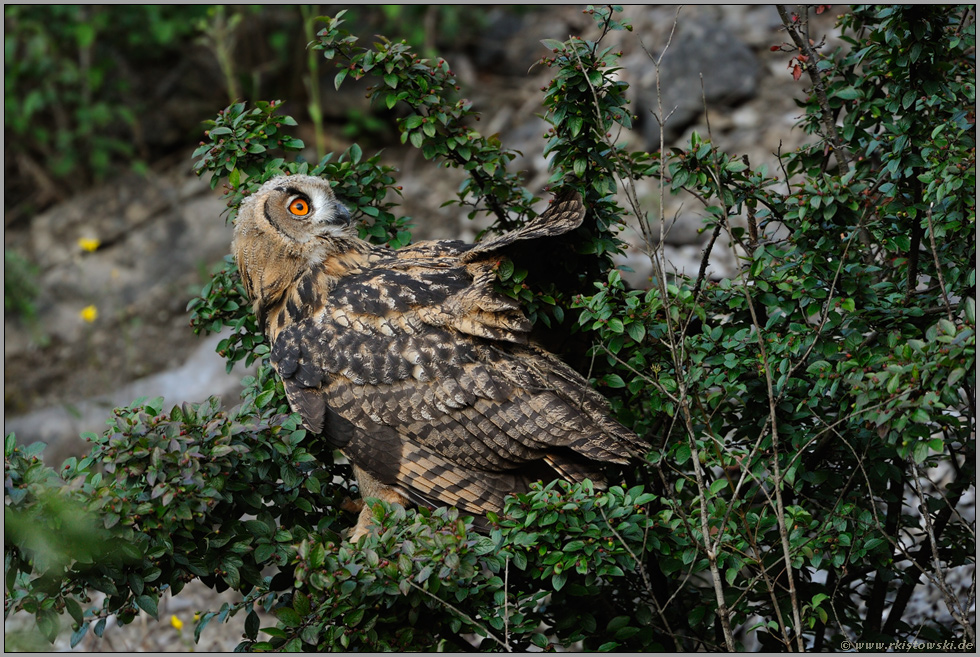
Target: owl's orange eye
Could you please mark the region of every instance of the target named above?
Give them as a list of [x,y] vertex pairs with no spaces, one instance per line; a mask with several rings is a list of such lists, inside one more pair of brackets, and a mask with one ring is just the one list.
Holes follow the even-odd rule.
[[299,216],[305,216],[309,213],[310,209],[308,202],[302,198],[297,198],[290,203],[289,210],[292,214]]

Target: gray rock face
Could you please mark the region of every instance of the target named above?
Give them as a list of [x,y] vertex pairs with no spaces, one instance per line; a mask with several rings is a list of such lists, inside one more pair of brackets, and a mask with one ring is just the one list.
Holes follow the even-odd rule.
[[636,98],[635,112],[640,119],[646,147],[652,151],[660,148],[661,122],[656,118],[662,112],[665,142],[672,142],[708,107],[733,107],[753,97],[757,91],[760,67],[755,54],[733,31],[730,26],[718,19],[706,16],[680,22],[669,46],[650,54],[659,59],[661,52],[659,95],[655,68],[649,64],[650,57],[646,52],[635,53],[626,65],[646,72],[633,87]]
[[[207,182],[176,172],[168,175],[131,176],[94,190],[37,217],[32,221],[30,237],[32,250],[44,267],[39,284],[43,292],[39,302],[42,319],[58,308],[69,309],[97,303],[98,313],[105,318],[114,318],[151,302],[158,304],[164,301],[157,295],[158,287],[182,280],[201,279],[200,267],[208,266],[227,252],[232,229],[221,224],[220,216],[225,208],[216,195],[210,193]],[[85,327],[82,322],[44,322],[51,338],[74,340]],[[80,246],[81,240],[97,240],[98,248],[90,253]]]
[[227,405],[233,405],[241,388],[240,381],[247,371],[240,365],[230,374],[226,372],[224,359],[215,352],[216,345],[224,336],[216,335],[202,340],[181,365],[122,385],[117,388],[72,403],[41,408],[23,415],[5,419],[4,434],[14,432],[23,445],[42,440],[49,446],[43,455],[47,463],[56,464],[84,450],[84,443],[77,437],[86,432],[101,434],[113,409],[131,405],[139,398],[163,397],[165,401],[164,410],[186,402],[194,403],[201,402],[212,396],[220,396]]
[[[130,404],[138,396],[164,396],[168,404],[203,400],[212,394],[228,394],[233,404],[242,373],[226,374],[223,361],[214,351],[217,340],[196,337],[188,326],[187,302],[200,291],[210,268],[228,252],[232,229],[220,219],[226,207],[208,185],[181,166],[173,171],[141,177],[128,175],[57,206],[35,218],[20,247],[39,267],[36,321],[31,327],[4,315],[5,433],[14,431],[22,444],[42,440],[50,445],[45,458],[52,464],[83,449],[79,432],[101,432],[112,407]],[[94,316],[82,312],[91,306]]]

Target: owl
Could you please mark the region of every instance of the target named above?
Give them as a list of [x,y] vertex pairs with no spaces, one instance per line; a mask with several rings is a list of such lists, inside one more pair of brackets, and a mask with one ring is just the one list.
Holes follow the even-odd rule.
[[[609,416],[607,403],[576,371],[529,339],[531,325],[517,301],[495,291],[496,270],[509,245],[524,240],[540,240],[572,230],[582,222],[585,210],[577,192],[560,193],[545,212],[515,232],[471,244],[458,241],[424,241],[396,250],[360,240],[348,210],[336,199],[328,181],[313,176],[294,175],[272,178],[240,205],[232,247],[241,278],[271,349],[269,359],[283,382],[290,407],[301,415],[307,430],[322,437],[350,460],[362,496],[404,505],[453,506],[474,517],[477,528],[486,528],[485,513],[502,511],[505,495],[527,491],[531,482],[563,479],[574,483],[588,478],[601,487],[604,464],[623,464],[648,448],[635,434]],[[364,504],[349,538],[353,541],[370,530],[371,512]]]

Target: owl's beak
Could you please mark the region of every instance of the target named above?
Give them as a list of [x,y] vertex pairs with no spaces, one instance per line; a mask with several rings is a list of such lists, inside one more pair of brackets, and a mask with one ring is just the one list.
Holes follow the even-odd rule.
[[348,226],[352,223],[352,219],[349,210],[342,204],[338,202],[334,206],[334,219],[332,223],[335,223],[339,225]]

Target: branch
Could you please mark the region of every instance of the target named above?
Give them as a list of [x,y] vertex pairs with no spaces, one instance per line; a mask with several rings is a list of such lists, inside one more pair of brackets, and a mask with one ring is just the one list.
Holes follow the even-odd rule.
[[934,236],[934,228],[932,220],[932,209],[933,205],[931,202],[927,212],[927,219],[929,230],[929,240],[938,279],[939,279],[940,289],[943,298],[947,316],[950,322],[954,321],[953,315],[949,298],[947,294],[945,282]]
[[[942,570],[942,563],[938,551],[937,535],[921,484],[921,469],[910,457],[909,462],[912,469],[914,486],[920,502],[920,511],[925,521],[927,537],[927,545],[930,549],[935,577],[935,583],[942,595],[947,608],[951,615],[964,629],[971,642],[975,642],[975,632],[966,614],[950,590]],[[946,511],[948,507],[941,510]]]
[[[784,5],[775,5],[786,30],[799,50],[808,58],[805,68],[810,78],[821,109],[821,119],[833,146],[838,163],[839,171],[842,176],[846,173],[849,167],[849,155],[845,150],[834,120],[834,113],[830,106],[823,80],[816,66],[817,54],[809,42],[808,34],[801,34],[796,28]],[[805,13],[801,22],[807,33],[808,14]]]
[[487,637],[491,639],[500,646],[507,652],[512,652],[512,649],[506,641],[501,640],[471,617],[463,611],[424,588],[420,586],[410,579],[406,579],[409,585],[419,590],[442,604],[474,627],[480,628]]
[[661,620],[667,632],[673,638],[677,652],[684,652],[684,649],[678,637],[671,628],[668,620],[654,593],[653,587],[648,575],[641,561],[629,546],[625,540],[613,526],[606,515],[603,507],[598,508],[607,526],[628,553],[639,571],[645,587],[652,601],[654,608]]
[[[750,295],[748,287],[743,279],[742,290],[745,296],[754,327],[759,347],[767,388],[770,423],[772,434],[772,456],[777,518],[782,550],[787,572],[787,577],[798,647],[799,652],[805,652],[802,634],[802,624],[792,564],[792,556],[787,533],[782,492],[783,481],[779,461],[778,427],[776,405],[777,398],[774,391],[771,370],[763,336],[763,330],[755,311],[754,301]],[[743,269],[740,273],[744,280],[745,273]],[[727,222],[727,206],[725,212]]]

